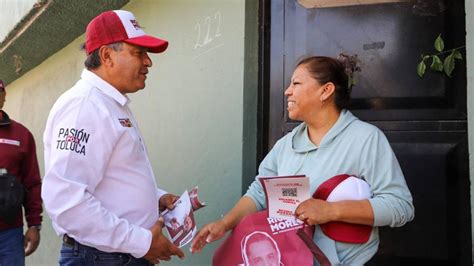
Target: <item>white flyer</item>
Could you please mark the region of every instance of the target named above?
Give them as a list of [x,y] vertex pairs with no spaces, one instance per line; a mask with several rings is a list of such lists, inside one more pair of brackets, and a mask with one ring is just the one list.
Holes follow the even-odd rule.
[[295,210],[300,203],[310,198],[309,185],[309,177],[302,175],[297,176],[288,176],[266,177],[261,177],[260,180],[266,194],[268,213],[268,217],[284,219],[295,218]]
[[197,195],[197,186],[189,192],[186,190],[174,204],[175,208],[172,210],[168,210],[162,213],[164,221],[172,242],[179,247],[182,247],[190,242],[196,234],[197,230],[193,212],[198,209],[206,205],[198,200]]

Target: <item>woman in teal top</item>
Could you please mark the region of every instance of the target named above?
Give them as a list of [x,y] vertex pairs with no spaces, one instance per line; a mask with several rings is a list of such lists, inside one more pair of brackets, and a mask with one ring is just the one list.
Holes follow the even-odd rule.
[[[237,203],[232,210],[221,219],[204,226],[197,235],[192,244],[192,252],[199,252],[206,244],[219,239],[228,231],[235,227],[243,217],[266,208],[265,194],[258,177],[270,176],[307,175],[310,179],[310,191],[312,195],[320,184],[335,175],[348,174],[362,178],[369,184],[372,195],[371,199],[331,202],[315,199],[310,199],[300,204],[296,210],[297,217],[308,224],[317,226],[313,239],[329,259],[332,265],[363,265],[376,253],[379,244],[378,227],[383,226],[400,227],[414,218],[414,208],[411,195],[398,162],[384,134],[376,127],[360,120],[349,111],[345,109],[350,98],[350,88],[343,64],[335,59],[327,57],[311,57],[301,61],[296,67],[289,86],[285,92],[289,117],[303,122],[277,142],[260,165],[258,175],[245,194]],[[317,225],[335,221],[374,226],[368,242],[360,244],[347,243],[336,241],[325,235]]]

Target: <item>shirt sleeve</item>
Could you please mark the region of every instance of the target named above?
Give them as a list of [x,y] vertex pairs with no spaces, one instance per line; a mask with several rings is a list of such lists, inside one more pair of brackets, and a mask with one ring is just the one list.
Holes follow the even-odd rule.
[[159,209],[160,200],[163,195],[168,194],[168,192],[159,188],[157,188],[157,190],[158,200],[157,205]]
[[22,173],[21,172],[23,182],[22,182],[26,190],[25,197],[24,206],[25,212],[25,216],[28,226],[36,225],[40,225],[42,221],[42,215],[41,217],[42,210],[41,187],[41,181],[39,168],[37,159],[35,142],[33,136],[31,132],[27,131],[27,137],[25,157],[22,163],[21,169]]
[[266,156],[259,166],[258,174],[255,179],[250,185],[245,195],[243,195],[249,197],[255,202],[258,212],[267,208],[266,203],[266,199],[265,192],[259,179],[261,177],[269,177],[278,175],[277,158],[282,140],[279,140]]
[[118,217],[102,206],[100,201],[94,197],[94,192],[97,186],[103,178],[118,137],[107,110],[86,99],[76,99],[63,106],[63,110],[58,110],[49,126],[49,159],[45,155],[46,163],[46,171],[43,183],[42,195],[46,209],[54,223],[81,243],[108,252],[118,252],[129,253],[138,258],[145,255],[151,244],[152,236],[149,230],[133,224],[126,220]]
[[378,129],[370,135],[364,147],[360,158],[361,176],[371,185],[372,197],[370,201],[374,214],[374,226],[382,226],[399,227],[414,219],[414,207],[412,201],[412,197],[397,159],[388,141],[383,133]]
[[159,199],[164,195],[168,193],[168,192],[159,188],[157,188],[157,192],[158,198]]

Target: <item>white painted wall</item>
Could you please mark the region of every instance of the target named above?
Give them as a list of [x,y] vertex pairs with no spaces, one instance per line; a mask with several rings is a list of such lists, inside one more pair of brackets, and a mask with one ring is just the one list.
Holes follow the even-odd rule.
[[[2,14],[0,17],[0,42],[2,42],[6,36],[16,25],[33,7],[37,0],[0,0],[0,13]],[[4,13],[5,10],[8,10],[8,12]]]
[[[170,40],[169,49],[164,54],[151,55],[154,65],[150,70],[146,89],[130,96],[132,100],[131,107],[139,123],[149,150],[151,160],[160,186],[176,194],[198,185],[200,189],[200,197],[209,205],[195,214],[199,225],[216,219],[229,210],[241,195],[243,106],[244,34],[244,0],[134,0],[123,8],[134,12],[146,32]],[[84,40],[82,36],[7,87],[7,101],[4,108],[12,118],[18,120],[30,129],[36,138],[40,165],[43,170],[42,135],[49,110],[58,96],[73,85],[79,78],[85,56],[78,48]],[[40,247],[27,261],[27,265],[56,265],[59,254],[60,241],[53,231],[46,213]],[[215,243],[199,255],[192,255],[188,253],[189,246],[185,247],[187,259],[183,261],[176,259],[159,265],[210,265]]]

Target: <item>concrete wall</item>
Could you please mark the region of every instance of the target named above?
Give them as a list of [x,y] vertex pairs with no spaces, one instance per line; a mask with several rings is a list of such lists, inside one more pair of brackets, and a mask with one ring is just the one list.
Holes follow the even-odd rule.
[[[122,9],[133,11],[148,34],[160,36],[170,41],[169,49],[164,54],[151,55],[154,65],[150,70],[146,89],[130,96],[132,100],[131,106],[145,138],[159,185],[171,192],[178,194],[197,185],[200,189],[200,197],[209,205],[195,214],[199,225],[218,218],[232,207],[241,194],[243,136],[244,76],[244,36],[245,0],[133,0]],[[31,130],[36,138],[40,164],[43,172],[42,135],[49,110],[58,96],[76,82],[80,74],[85,55],[77,49],[84,40],[82,36],[7,87],[7,101],[4,109],[15,119],[21,122]],[[57,265],[60,241],[53,231],[50,220],[45,213],[40,247],[27,261],[27,265]],[[192,255],[188,253],[189,246],[185,247],[187,258],[184,262],[177,259],[159,265],[209,265],[216,245],[212,244],[202,255]],[[251,147],[245,150],[253,151]]]
[[[474,182],[474,131],[471,129],[474,128],[474,19],[471,18],[474,14],[474,1],[470,0],[465,0],[466,16],[466,44],[467,82],[467,100],[468,122],[468,132],[469,154],[471,189],[471,211],[472,235],[471,240],[474,239],[474,189],[472,185]],[[474,246],[472,246],[472,258],[474,259]]]
[[30,11],[33,6],[38,0],[0,0],[0,11],[8,10],[8,15],[4,14],[0,17],[0,25],[2,25],[0,28],[0,43],[6,36],[25,15]]

